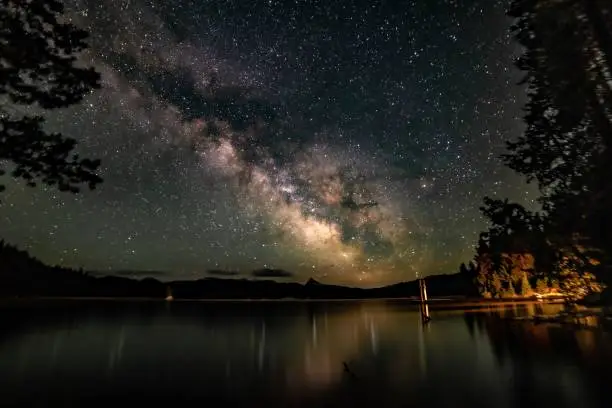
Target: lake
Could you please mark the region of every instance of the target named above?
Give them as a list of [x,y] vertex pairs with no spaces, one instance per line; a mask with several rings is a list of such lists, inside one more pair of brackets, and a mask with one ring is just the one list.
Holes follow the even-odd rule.
[[400,301],[329,302],[241,302],[25,301],[0,303],[0,406],[107,406],[117,402],[135,404],[197,404],[201,406],[300,406],[455,407],[610,407],[609,373],[612,367],[612,343],[610,333],[597,329],[570,329],[553,325],[510,321],[502,318],[554,311],[559,306],[532,304],[468,310],[432,311],[432,321],[423,326],[417,308]]

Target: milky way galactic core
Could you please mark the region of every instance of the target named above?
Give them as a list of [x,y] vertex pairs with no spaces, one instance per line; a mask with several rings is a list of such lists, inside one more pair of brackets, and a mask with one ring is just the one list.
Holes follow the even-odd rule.
[[504,169],[498,157],[506,139],[517,137],[522,130],[520,114],[523,90],[516,84],[520,77],[512,65],[518,51],[509,36],[504,2],[447,0],[394,2],[372,1],[252,1],[67,0],[67,18],[91,33],[90,48],[79,58],[102,73],[102,86],[78,106],[45,114],[49,129],[77,139],[83,156],[101,158],[104,183],[98,190],[74,196],[46,188],[32,189],[8,182],[0,207],[1,237],[28,250],[46,262],[112,273],[128,270],[166,279],[200,278],[231,270],[244,277],[258,267],[289,270],[297,281],[313,277],[329,283],[375,286],[432,274],[454,272],[460,263],[470,260],[479,232],[486,226],[478,209],[484,195],[508,197],[531,205],[536,195],[534,189]]

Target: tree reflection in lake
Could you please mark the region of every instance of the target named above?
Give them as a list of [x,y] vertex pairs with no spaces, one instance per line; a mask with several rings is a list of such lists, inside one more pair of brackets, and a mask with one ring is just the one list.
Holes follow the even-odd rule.
[[507,320],[507,318],[531,316],[535,314],[543,315],[542,305],[535,304],[517,308],[508,308],[487,313],[468,313],[464,315],[466,323],[474,337],[484,334],[488,337],[499,366],[510,368],[514,405],[524,406],[536,404],[551,406],[609,406],[607,389],[609,385],[608,374],[612,360],[612,337],[610,333],[598,327],[582,328],[557,324]]
[[600,372],[612,359],[605,342],[608,334],[596,332],[570,332],[564,329],[500,320],[500,316],[535,312],[524,306],[508,307],[494,311],[432,311],[433,321],[423,327],[417,308],[401,302],[221,302],[215,303],[91,302],[37,302],[5,304],[0,309],[0,382],[4,405],[107,404],[110,398],[142,404],[165,402],[227,403],[233,406],[366,406],[491,407],[511,407],[554,402],[559,406],[602,406],[604,376]]

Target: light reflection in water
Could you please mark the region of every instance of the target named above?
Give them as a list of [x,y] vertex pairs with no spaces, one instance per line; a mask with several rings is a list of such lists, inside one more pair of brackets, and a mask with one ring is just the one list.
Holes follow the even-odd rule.
[[[209,303],[183,304],[176,302],[172,305],[118,303],[113,305],[90,303],[78,306],[61,304],[47,305],[23,304],[19,307],[0,309],[0,319],[6,323],[0,333],[0,388],[7,391],[6,399],[13,401],[35,398],[51,401],[67,389],[73,398],[89,399],[91,395],[109,396],[130,393],[156,401],[166,395],[204,398],[221,397],[249,407],[254,398],[260,403],[300,406],[327,404],[352,404],[358,406],[456,406],[489,407],[494,400],[496,407],[531,406],[535,403],[563,406],[600,406],[605,388],[598,373],[612,363],[611,340],[606,331],[569,330],[553,325],[501,320],[506,317],[539,314],[552,311],[539,304],[473,311],[432,311],[432,321],[423,325],[417,308],[398,302],[297,302]],[[27,391],[33,387],[39,391],[35,394]]]

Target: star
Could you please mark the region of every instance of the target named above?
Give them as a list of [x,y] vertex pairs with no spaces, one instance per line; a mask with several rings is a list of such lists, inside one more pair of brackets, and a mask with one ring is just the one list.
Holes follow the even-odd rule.
[[49,129],[77,139],[81,154],[101,158],[104,183],[97,191],[71,196],[47,188],[35,190],[9,182],[0,205],[0,227],[4,239],[26,249],[45,262],[94,270],[162,270],[171,279],[205,277],[209,269],[235,271],[244,275],[268,265],[294,273],[290,279],[321,278],[327,282],[365,286],[376,286],[433,274],[454,272],[460,263],[470,261],[479,231],[487,227],[478,210],[483,196],[498,191],[516,201],[533,203],[534,192],[503,168],[499,157],[506,139],[521,133],[520,107],[522,90],[517,81],[503,1],[476,0],[468,7],[441,0],[399,4],[392,10],[363,0],[348,8],[343,3],[258,1],[247,7],[224,1],[67,0],[67,18],[90,33],[89,48],[79,60],[101,72],[103,87],[72,108],[45,113]]

